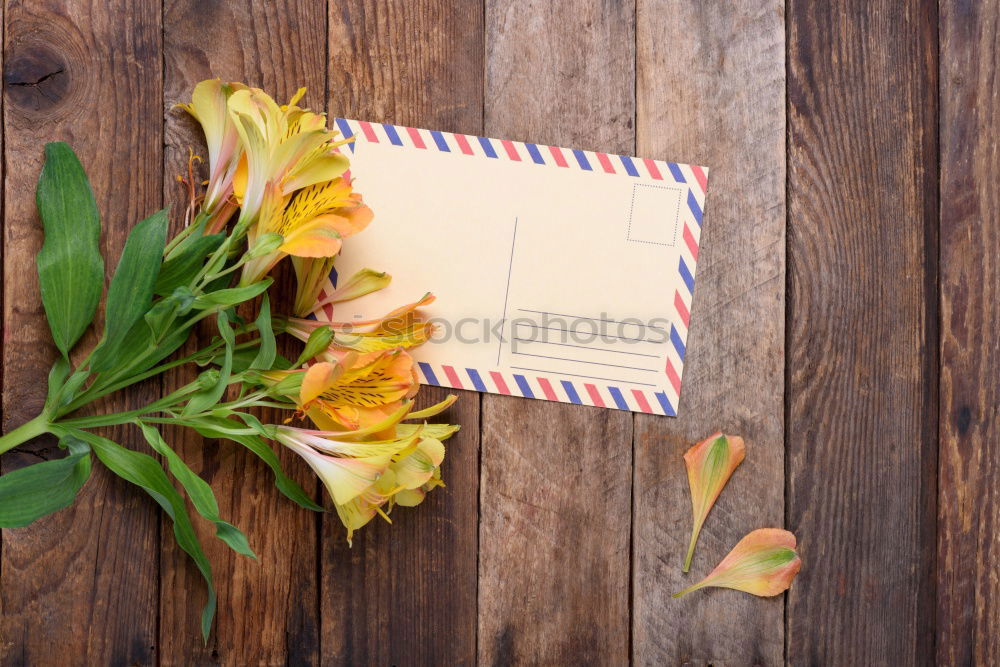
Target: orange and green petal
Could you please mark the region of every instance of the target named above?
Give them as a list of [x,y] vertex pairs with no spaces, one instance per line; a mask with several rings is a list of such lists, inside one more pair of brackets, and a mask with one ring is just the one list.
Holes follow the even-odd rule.
[[279,437],[283,444],[300,455],[319,477],[336,504],[344,504],[355,498],[376,481],[386,468],[380,457],[369,459],[349,458],[325,455],[293,438]]
[[351,502],[341,505],[335,503],[335,508],[339,518],[347,531],[346,539],[349,545],[352,545],[353,533],[367,524],[377,515],[378,511],[376,506],[364,499],[360,498],[355,498]]
[[683,571],[688,572],[700,531],[707,516],[736,467],[743,461],[745,454],[745,446],[742,438],[716,433],[695,445],[684,454],[692,500],[693,528],[688,551],[684,562]]
[[445,454],[445,446],[438,440],[427,437],[421,437],[414,451],[389,467],[395,472],[397,483],[405,489],[417,489],[429,481],[433,475],[435,470],[443,461]]
[[755,530],[743,538],[707,577],[698,583],[674,595],[675,598],[704,587],[721,587],[733,589],[764,597],[774,596],[786,591],[801,568],[801,560],[796,550],[796,539],[791,532],[781,529],[768,528]]

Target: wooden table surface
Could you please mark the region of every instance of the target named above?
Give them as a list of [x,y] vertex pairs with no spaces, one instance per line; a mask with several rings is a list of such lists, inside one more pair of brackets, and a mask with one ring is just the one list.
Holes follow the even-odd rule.
[[[105,223],[104,254],[116,257],[131,225],[154,209],[182,200],[174,179],[201,138],[190,121],[171,109],[201,79],[217,76],[263,86],[283,99],[305,84],[308,102],[334,115],[703,164],[712,170],[682,399],[677,419],[463,392],[449,416],[464,428],[449,444],[445,482],[418,511],[399,512],[394,527],[373,521],[348,549],[336,516],[307,513],[276,493],[268,470],[237,447],[173,431],[168,436],[216,490],[224,516],[246,530],[261,562],[238,559],[216,540],[206,542],[221,597],[216,626],[206,646],[197,631],[204,590],[193,564],[175,547],[168,522],[144,495],[98,468],[73,508],[3,536],[0,550],[1,664],[628,664],[987,664],[1000,662],[1000,345],[1000,79],[1000,0],[744,0],[738,3],[685,0],[99,0],[7,0],[3,9],[3,427],[7,431],[36,414],[44,399],[43,373],[55,355],[45,327],[32,260],[42,239],[33,199],[45,141],[71,141],[90,173]],[[705,572],[752,528],[784,525],[799,538],[804,567],[789,593],[769,600],[717,589],[674,600],[669,595]],[[746,437],[748,454],[706,525],[690,577],[679,569],[690,530],[690,504],[681,453],[716,428]],[[2,459],[6,472],[55,453],[52,441],[39,440]],[[111,408],[142,404],[163,389],[159,383],[109,402]],[[285,466],[319,493],[305,466],[283,451]],[[136,432],[123,427],[111,432],[120,442],[143,449]],[[426,389],[423,401],[441,398],[443,390]]]

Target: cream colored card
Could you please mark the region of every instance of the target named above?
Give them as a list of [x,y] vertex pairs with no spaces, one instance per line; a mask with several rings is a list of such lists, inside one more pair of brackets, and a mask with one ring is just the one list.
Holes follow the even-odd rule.
[[347,240],[336,270],[344,278],[365,267],[389,272],[394,278],[388,289],[337,307],[337,320],[370,319],[431,292],[438,298],[422,311],[436,323],[434,339],[413,351],[422,383],[674,416],[678,405],[707,180],[706,168],[660,161],[342,119],[336,119],[343,134],[354,137],[351,176],[375,213],[375,221],[362,233]]

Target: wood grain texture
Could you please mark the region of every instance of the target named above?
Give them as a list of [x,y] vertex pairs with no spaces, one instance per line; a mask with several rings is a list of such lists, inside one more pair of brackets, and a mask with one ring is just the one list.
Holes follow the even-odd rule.
[[[783,420],[785,228],[784,22],[781,1],[761,0],[737,5],[639,0],[637,28],[637,154],[704,165],[711,169],[678,419],[636,415],[633,571],[633,657],[635,664],[779,664],[783,658],[784,598],[762,599],[727,590],[708,590],[673,601],[669,596],[703,577],[752,529],[784,525],[784,455]],[[747,446],[746,458],[722,494],[701,532],[690,573],[680,571],[691,530],[691,499],[682,455],[689,446],[717,430],[743,436]]]
[[[42,240],[33,197],[45,141],[69,140],[90,173],[106,229],[101,243],[110,276],[129,228],[163,201],[181,203],[174,177],[185,167],[188,145],[202,150],[199,130],[171,105],[188,99],[194,82],[216,75],[264,86],[280,99],[305,84],[309,103],[338,115],[706,164],[712,169],[679,419],[633,416],[619,412],[462,392],[447,418],[465,427],[448,445],[445,481],[418,510],[398,510],[391,527],[376,520],[347,549],[337,518],[311,515],[277,494],[269,470],[235,446],[168,429],[168,439],[215,488],[223,514],[247,533],[262,562],[235,557],[195,518],[215,570],[221,605],[210,644],[202,647],[196,626],[204,598],[202,581],[149,498],[97,466],[74,507],[0,537],[0,664],[507,664],[511,663],[770,664],[988,664],[1000,662],[1000,582],[992,565],[1000,558],[1000,348],[993,333],[1000,325],[1000,195],[998,189],[1000,4],[996,0],[941,2],[754,0],[729,6],[680,0],[427,0],[9,1],[0,4],[2,49],[3,267],[2,425],[6,431],[34,416],[44,399],[44,375],[55,356],[39,299],[34,259]],[[798,535],[805,566],[786,599],[762,600],[727,591],[707,591],[673,602],[668,594],[709,569],[750,529],[783,522]],[[689,577],[679,572],[691,520],[682,451],[715,428],[745,435],[749,452],[706,523]],[[3,456],[0,473],[62,454],[44,437]],[[120,410],[160,394],[155,383],[101,406]],[[319,489],[305,465],[282,451],[285,468],[309,489]],[[107,433],[127,446],[147,450],[135,432],[122,428]],[[445,390],[424,388],[421,406],[444,397]]]
[[[392,526],[377,518],[354,535],[353,546],[347,546],[344,528],[334,515],[324,521],[320,564],[322,571],[322,663],[336,665],[475,665],[476,627],[477,492],[480,399],[474,392],[460,391],[458,403],[433,421],[462,424],[462,431],[446,442],[446,458],[441,471],[446,487],[434,490],[418,508],[397,508],[391,513]],[[418,406],[428,406],[448,395],[438,387],[424,387],[418,397]]]
[[996,566],[1000,559],[1000,343],[994,334],[1000,327],[1000,192],[996,186],[1000,178],[1000,84],[997,80],[996,54],[1000,51],[1000,2],[941,3],[940,23],[941,203],[940,242],[941,246],[940,443],[939,451],[937,660],[940,665],[1000,664],[1000,586]]
[[935,92],[937,88],[936,2],[847,2],[836,6],[793,0],[788,5],[789,307],[787,450],[789,459],[788,525],[801,541],[804,566],[788,597],[788,658],[813,664],[910,664],[928,662],[934,652],[934,561],[937,412],[937,180]]
[[[317,664],[319,656],[319,595],[317,571],[317,516],[296,505],[275,490],[272,473],[253,455],[230,441],[206,440],[186,429],[170,429],[167,436],[187,462],[212,485],[219,502],[221,515],[244,531],[260,562],[239,556],[214,537],[214,527],[196,518],[199,536],[213,565],[220,602],[214,630],[207,646],[203,645],[197,628],[204,595],[199,573],[164,526],[160,637],[163,664]],[[262,87],[280,101],[286,101],[301,85],[309,88],[304,103],[320,110],[324,106],[326,29],[326,3],[322,0],[304,0],[206,3],[193,0],[166,0],[164,7],[165,120],[166,124],[164,191],[172,204],[183,202],[174,177],[186,170],[189,145],[203,155],[201,131],[184,113],[170,109],[175,103],[189,101],[194,84],[214,76]],[[278,454],[286,471],[308,490],[317,488],[315,477],[295,455],[281,448]],[[277,312],[290,303],[295,281],[285,270],[281,293],[272,294],[272,308]],[[283,353],[301,348],[295,341],[285,340]],[[287,415],[265,413],[264,421],[278,421]],[[176,386],[191,379],[179,375],[172,378]],[[181,209],[175,206],[175,222]]]
[[[482,421],[479,623],[479,659],[482,664],[622,664],[629,660],[629,603],[632,417],[629,413],[485,394]],[[634,148],[634,6],[632,2],[488,1],[486,5],[485,135],[632,155]]]
[[[391,527],[377,518],[355,535],[353,549],[344,542],[344,528],[333,514],[324,518],[321,554],[323,615],[322,654],[324,664],[422,665],[475,663],[476,648],[476,616],[479,437],[480,396],[460,391],[457,404],[435,420],[461,424],[463,430],[446,442],[447,456],[441,471],[447,487],[433,491],[417,509],[397,508]],[[393,0],[354,0],[330,5],[329,111],[332,115],[476,134],[482,127],[482,4],[460,0]],[[450,392],[435,387],[423,387],[417,403],[425,406],[441,400]],[[379,220],[377,209],[374,224],[390,224]],[[373,268],[392,272],[391,266]]]
[[[6,173],[4,187],[4,430],[35,416],[44,402],[45,374],[56,355],[42,311],[34,259],[43,239],[33,197],[46,141],[65,140],[73,146],[89,174],[103,221],[102,251],[108,278],[114,270],[121,247],[133,224],[156,209],[160,199],[160,44],[159,3],[150,2],[83,2],[70,4],[40,0],[7,4],[5,19],[4,120]],[[0,664],[82,663],[82,658],[98,664],[151,663],[154,659],[156,618],[158,518],[154,504],[145,494],[119,480],[95,463],[92,475],[73,507],[18,531],[4,531],[1,594],[4,613],[0,633]],[[21,448],[23,454],[4,457],[4,471],[60,455],[52,439],[40,439]],[[102,409],[115,411],[144,404],[159,388],[146,386],[127,396],[103,402]],[[129,429],[115,427],[105,434],[126,446],[137,446],[140,439]],[[84,340],[83,347],[94,345],[92,332]]]

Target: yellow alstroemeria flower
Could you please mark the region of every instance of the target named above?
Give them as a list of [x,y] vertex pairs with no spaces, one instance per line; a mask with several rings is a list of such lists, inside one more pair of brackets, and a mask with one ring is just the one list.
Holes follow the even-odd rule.
[[401,400],[415,396],[419,388],[413,358],[399,349],[387,352],[355,356],[353,365],[350,360],[340,363],[321,362],[310,367],[303,380],[300,399],[307,415],[320,427],[329,430],[362,428],[383,419],[399,407]]
[[[300,288],[303,282],[312,282],[302,290],[308,290],[311,297],[294,310],[297,317],[305,317],[335,304],[350,301],[385,288],[390,284],[392,279],[389,274],[366,268],[358,271],[347,279],[343,281],[319,302],[318,295],[323,289],[332,269],[332,259],[329,266],[316,266],[315,263],[306,267],[303,263],[303,268],[309,268],[309,274],[300,276]],[[296,267],[300,266],[297,260]]]
[[[324,322],[309,319],[289,318],[286,332],[305,342],[316,328],[326,326],[332,328],[333,338],[329,347],[319,358],[327,361],[338,361],[351,352],[370,353],[393,349],[411,349],[425,343],[434,333],[433,323],[420,320],[417,310],[433,302],[435,296],[428,294],[418,301],[401,307],[377,319],[352,322]],[[358,289],[347,284],[346,289]]]
[[302,274],[310,271],[312,262],[326,268],[327,276],[332,266],[332,260],[341,249],[342,240],[363,230],[373,218],[372,210],[363,203],[361,194],[352,192],[350,183],[341,177],[300,189],[288,199],[284,207],[275,211],[269,219],[261,218],[253,230],[252,248],[255,239],[263,234],[279,234],[284,242],[274,251],[249,260],[243,270],[243,281],[248,284],[258,280],[268,273],[275,264],[288,254],[296,258],[296,274],[300,278],[296,304],[310,297],[301,293],[303,289]]
[[371,442],[356,442],[336,440],[336,433],[303,429],[280,425],[276,430],[276,437],[278,441],[301,456],[319,476],[336,504],[343,505],[354,499],[375,483],[388,468],[394,455],[411,447],[419,437],[413,436],[401,439]]
[[[314,364],[306,370],[268,371],[261,374],[261,382],[268,386],[284,388],[305,414],[322,429],[333,431],[353,430],[379,423],[400,408],[402,401],[415,395],[419,388],[412,358],[402,350],[361,355],[351,354],[339,362],[322,362]],[[297,391],[294,380],[298,380]]]
[[[443,442],[458,430],[457,426],[442,424],[399,424],[401,419],[415,420],[435,416],[454,403],[455,397],[450,395],[445,401],[420,411],[412,412],[408,400],[394,413],[370,427],[353,431],[321,431],[284,426],[276,427],[276,440],[301,456],[320,478],[334,502],[336,510],[347,531],[347,539],[350,544],[354,531],[366,524],[378,514],[391,523],[384,506],[390,511],[393,505],[412,506],[419,504],[430,490],[442,485],[440,467],[445,455]],[[380,432],[390,434],[382,439],[371,441],[366,439]]]
[[211,218],[206,226],[206,233],[215,233],[233,213],[235,205],[232,201],[234,176],[242,154],[242,148],[236,126],[228,109],[228,99],[235,92],[246,88],[242,83],[224,83],[217,78],[200,82],[194,87],[191,103],[176,105],[189,113],[201,126],[205,137],[209,160],[209,177],[202,209]]
[[321,312],[334,304],[352,300],[387,287],[391,281],[391,277],[387,273],[366,269],[360,270],[326,295],[320,303],[319,295],[327,285],[336,258],[305,258],[293,257],[297,281],[297,289],[293,313],[298,317],[305,317],[313,313]]
[[[331,307],[336,304],[353,300],[382,289],[388,286],[392,279],[389,274],[365,268],[359,271],[343,282],[321,300],[317,299],[301,311],[296,311],[296,315],[301,317],[320,312],[325,308]],[[423,302],[430,303],[434,298],[428,293],[417,304],[413,304],[413,308],[419,307]],[[323,276],[328,277],[329,271]]]
[[[344,142],[335,142],[338,132],[327,129],[325,116],[295,106],[305,91],[301,88],[287,106],[278,106],[271,97],[259,89],[238,90],[228,98],[227,106],[244,148],[244,154],[234,178],[234,191],[241,208],[239,224],[247,228],[249,246],[252,250],[258,238],[264,234],[287,232],[282,235],[288,244],[290,232],[302,232],[297,240],[300,244],[317,228],[326,230],[317,242],[323,247],[304,256],[325,256],[331,245],[328,240],[360,225],[365,213],[359,210],[356,215],[341,215],[334,228],[301,215],[301,210],[292,211],[287,219],[284,212],[293,194],[311,186],[321,186],[302,202],[305,209],[312,199],[325,203],[338,202],[338,208],[358,209],[361,199],[350,197],[350,185],[344,182],[330,184],[347,170],[350,161],[337,150]],[[244,283],[251,282],[269,262],[262,260],[244,271]]]

